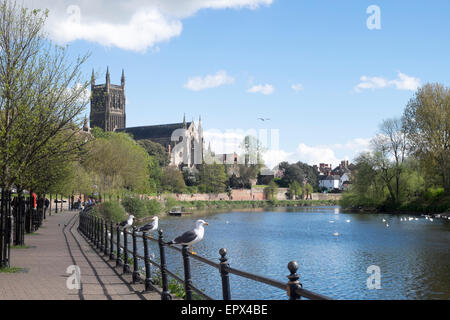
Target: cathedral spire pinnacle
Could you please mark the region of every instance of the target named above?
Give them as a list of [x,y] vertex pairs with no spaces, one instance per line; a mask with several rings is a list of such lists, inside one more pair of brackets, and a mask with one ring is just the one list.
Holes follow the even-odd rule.
[[92,89],[95,85],[95,76],[94,69],[92,69],[91,82],[91,87]]
[[184,112],[183,124],[185,130],[187,128],[186,119],[186,114]]
[[110,83],[110,79],[109,66],[107,66],[106,79],[106,85],[107,91],[109,91]]
[[121,84],[122,87],[126,86],[125,85],[125,80],[124,69],[122,69]]

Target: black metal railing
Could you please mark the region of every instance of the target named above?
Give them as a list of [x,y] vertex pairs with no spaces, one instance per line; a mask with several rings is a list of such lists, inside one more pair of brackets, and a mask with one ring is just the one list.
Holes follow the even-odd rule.
[[12,192],[7,190],[2,190],[0,200],[0,268],[6,267],[10,267],[11,255],[11,243],[15,246],[21,246],[25,245],[25,233],[31,233],[37,231],[41,226],[45,217],[46,208],[45,207],[45,200],[41,197],[36,197],[36,207],[32,196],[33,192],[30,192],[28,198],[23,194],[13,196]]
[[[115,260],[117,267],[122,267],[124,273],[132,273],[132,283],[143,282],[145,291],[155,290],[160,294],[162,300],[171,300],[172,296],[169,292],[169,276],[184,286],[185,300],[192,300],[194,292],[203,298],[209,300],[213,299],[202,291],[194,286],[192,282],[190,263],[192,259],[217,269],[221,277],[222,294],[223,300],[231,300],[231,292],[229,276],[231,274],[271,286],[286,291],[290,300],[296,300],[303,298],[315,300],[328,300],[328,297],[303,289],[302,285],[299,280],[298,269],[298,263],[294,261],[289,262],[288,269],[291,274],[286,277],[290,280],[286,283],[233,268],[228,264],[227,250],[223,247],[219,252],[220,257],[218,263],[189,252],[187,245],[181,248],[170,246],[164,241],[163,230],[158,231],[159,235],[158,239],[149,238],[148,232],[144,232],[140,236],[134,226],[131,232],[121,229],[118,225],[114,226],[112,222],[107,223],[104,219],[95,216],[90,213],[92,206],[80,212],[79,219],[79,230],[92,245],[111,260]],[[183,261],[184,279],[169,270],[166,263],[166,247],[176,251],[182,254]],[[149,241],[156,243],[159,248],[159,263],[151,259],[149,255]],[[151,266],[156,267],[159,271],[161,279],[161,287],[155,285],[151,275]],[[144,250],[144,256],[138,254],[137,242],[138,238],[142,239]],[[144,263],[143,273],[138,269],[139,259]],[[128,248],[129,236],[132,241],[132,250]],[[109,242],[109,252],[102,244]],[[121,244],[121,232],[123,236],[123,244]],[[130,261],[133,265],[133,271],[130,267]],[[117,239],[114,241],[114,234]],[[132,256],[130,260],[128,254]]]

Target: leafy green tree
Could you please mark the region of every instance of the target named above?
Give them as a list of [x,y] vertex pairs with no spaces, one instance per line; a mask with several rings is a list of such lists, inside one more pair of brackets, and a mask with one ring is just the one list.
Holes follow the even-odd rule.
[[199,174],[200,182],[199,189],[201,192],[218,194],[219,193],[225,192],[226,188],[227,177],[225,171],[225,166],[221,164],[202,164],[200,167]]
[[170,155],[164,147],[160,144],[147,139],[143,139],[145,140],[139,140],[138,142],[148,153],[151,156],[158,161],[160,167],[165,167],[169,165],[170,161]]
[[92,177],[95,184],[98,188],[100,193],[105,193],[114,194],[125,188],[136,193],[145,193],[149,192],[149,177],[150,157],[146,151],[140,146],[128,135],[124,133],[109,132],[106,136],[98,137],[91,142],[88,146],[89,151],[87,159],[84,161],[84,165]]
[[127,213],[134,215],[136,218],[140,219],[146,216],[147,214],[147,208],[145,202],[145,201],[135,197],[125,197],[122,201],[121,203]]
[[94,214],[98,215],[105,219],[107,221],[111,221],[117,223],[122,221],[126,219],[127,216],[124,207],[117,201],[109,201],[99,204],[97,204],[94,208]]
[[[46,159],[50,161],[51,156],[57,158],[61,155],[72,155],[83,141],[74,138],[80,133],[81,122],[79,117],[87,104],[86,90],[89,83],[82,78],[81,69],[89,55],[81,56],[75,61],[71,61],[67,49],[55,46],[45,37],[44,30],[47,13],[39,10],[29,10],[8,0],[4,0],[0,4],[0,151],[0,188],[9,189],[14,185],[33,183],[33,175],[30,170]],[[17,181],[26,175],[29,181]]]
[[404,123],[407,137],[411,143],[413,153],[421,162],[423,168],[430,173],[440,176],[442,185],[446,194],[450,194],[450,92],[450,88],[438,83],[434,83],[425,85],[416,92],[415,97],[410,100],[404,111]]
[[269,184],[264,190],[264,191],[266,195],[267,199],[272,201],[276,200],[276,195],[278,192],[278,185],[272,180]]
[[163,174],[161,179],[162,187],[165,190],[170,192],[179,193],[183,193],[185,189],[186,186],[182,174],[178,169],[179,168],[170,166],[163,169]]
[[310,199],[313,192],[313,186],[308,183],[306,184],[305,184],[303,188],[303,192],[306,198],[306,199]]
[[289,186],[289,194],[291,198],[295,200],[300,196],[303,194],[303,190],[301,186],[297,181],[293,181]]
[[149,181],[150,193],[155,194],[159,193],[162,189],[162,184],[161,180],[163,175],[163,170],[160,166],[158,160],[153,157],[150,157],[149,168],[149,174],[150,176]]

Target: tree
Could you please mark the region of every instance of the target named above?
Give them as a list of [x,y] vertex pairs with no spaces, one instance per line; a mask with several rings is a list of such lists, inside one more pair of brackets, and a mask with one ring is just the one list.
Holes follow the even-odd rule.
[[94,183],[99,189],[99,193],[114,193],[119,191],[124,188],[137,193],[147,193],[149,190],[149,177],[150,157],[147,152],[132,139],[129,135],[124,133],[108,132],[108,135],[101,135],[93,140],[88,146],[89,153],[87,158],[83,163],[92,178]]
[[170,155],[162,145],[160,144],[147,139],[143,139],[145,140],[139,140],[138,142],[148,153],[148,154],[156,159],[161,167],[165,167],[169,165],[170,161]]
[[291,199],[295,200],[300,196],[302,195],[303,191],[301,186],[296,180],[289,185],[289,194],[291,198]]
[[[380,134],[371,140],[375,151],[379,153],[379,166],[382,171],[385,183],[391,194],[391,199],[395,202],[400,200],[400,181],[403,170],[403,165],[407,157],[409,149],[409,145],[404,128],[404,124],[402,119],[396,118],[385,120],[380,124]],[[394,181],[394,187],[392,191],[391,182],[392,178]]]
[[261,167],[264,163],[263,162],[263,155],[266,150],[261,143],[256,137],[248,135],[244,139],[240,146],[244,152],[243,156],[240,157],[244,159],[244,166],[253,165],[257,165]]
[[5,189],[10,189],[22,175],[32,176],[26,171],[34,167],[38,162],[62,155],[69,155],[77,151],[79,140],[73,139],[80,131],[81,123],[79,116],[89,101],[85,94],[89,82],[82,80],[81,69],[89,55],[79,57],[75,62],[71,62],[66,49],[54,45],[45,38],[43,28],[48,14],[39,10],[29,10],[9,1],[5,0],[0,5],[0,147],[0,186]]
[[186,186],[183,177],[182,173],[178,169],[177,167],[169,166],[170,167],[163,168],[163,173],[161,181],[163,189],[167,191],[177,193],[182,193],[185,189]]
[[276,198],[275,196],[278,192],[278,185],[272,180],[269,184],[264,190],[264,191],[266,195],[267,199],[272,201],[276,200]]
[[226,188],[227,177],[225,171],[225,166],[221,164],[207,164],[205,163],[200,166],[199,175],[200,181],[199,190],[206,193],[212,193],[216,194],[220,193],[225,192]]
[[434,83],[425,85],[416,92],[415,97],[410,100],[404,112],[404,120],[407,137],[411,142],[413,154],[421,161],[423,167],[429,172],[437,175],[441,177],[442,185],[446,194],[450,194],[450,88],[444,86],[438,83]]
[[313,191],[313,187],[308,183],[304,185],[303,189],[303,193],[306,198],[306,199],[310,199],[310,197]]

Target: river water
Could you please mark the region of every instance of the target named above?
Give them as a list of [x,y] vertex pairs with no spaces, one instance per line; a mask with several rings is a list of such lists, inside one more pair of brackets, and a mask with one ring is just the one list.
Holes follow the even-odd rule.
[[[304,288],[336,299],[450,299],[450,220],[436,219],[431,221],[419,216],[380,214],[358,214],[344,213],[337,207],[312,207],[291,209],[276,209],[256,211],[241,211],[166,218],[160,220],[160,227],[164,230],[165,240],[169,241],[194,226],[195,221],[200,218],[208,222],[203,241],[194,246],[195,252],[218,263],[220,248],[227,248],[230,267],[286,282],[288,261],[296,260],[299,264],[300,280]],[[231,293],[232,299],[287,299],[285,291],[230,274]],[[221,299],[221,279],[218,270],[191,259],[193,284],[215,299]],[[167,267],[184,278],[182,256],[174,250],[167,249]],[[380,289],[369,289],[367,283],[370,276],[367,269],[371,266],[380,267]],[[151,249],[155,256],[155,260],[159,262],[159,250],[153,243]],[[157,237],[156,231],[152,236]]]

